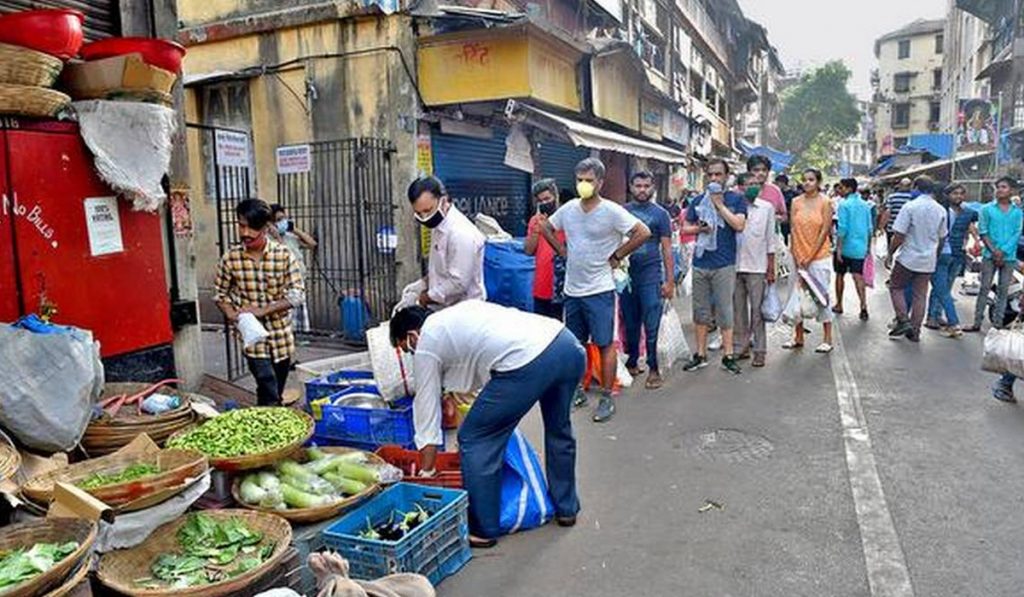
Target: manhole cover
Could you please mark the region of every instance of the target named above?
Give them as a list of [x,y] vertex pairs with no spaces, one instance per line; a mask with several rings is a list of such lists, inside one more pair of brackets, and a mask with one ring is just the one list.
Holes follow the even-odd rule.
[[731,463],[740,463],[768,458],[774,450],[774,446],[766,437],[736,429],[718,429],[689,432],[682,435],[680,441],[675,443],[674,447],[684,450],[688,455],[714,461],[721,461]]

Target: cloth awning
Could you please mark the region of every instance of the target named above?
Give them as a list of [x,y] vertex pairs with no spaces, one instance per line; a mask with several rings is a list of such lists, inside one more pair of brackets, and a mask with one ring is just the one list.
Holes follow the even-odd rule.
[[523,103],[517,103],[517,106],[526,110],[531,119],[540,121],[544,128],[554,128],[570,140],[574,145],[596,149],[613,151],[641,158],[653,159],[670,164],[683,164],[689,161],[686,153],[661,144],[631,137],[551,113]]
[[777,171],[782,171],[788,169],[792,163],[794,158],[792,154],[766,146],[754,146],[741,139],[737,142],[742,153],[748,157],[757,155],[764,156],[772,161],[773,168]]
[[956,163],[963,162],[992,155],[995,152],[990,150],[965,154],[954,159],[939,160],[913,167],[909,169],[896,172],[878,178],[879,181],[886,182],[903,178],[926,174],[930,172],[950,165]]

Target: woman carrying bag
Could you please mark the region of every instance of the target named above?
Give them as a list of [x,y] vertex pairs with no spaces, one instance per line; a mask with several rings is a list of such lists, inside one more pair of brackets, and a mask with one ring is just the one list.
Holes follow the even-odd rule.
[[[832,264],[830,235],[833,211],[829,198],[821,192],[822,174],[818,169],[806,169],[803,174],[803,194],[793,200],[790,218],[791,226],[790,249],[797,270],[806,272],[819,288],[827,292],[832,274]],[[817,319],[824,326],[824,341],[816,348],[816,352],[826,354],[833,350],[832,337],[832,313],[826,296],[824,304],[818,304]],[[798,349],[804,346],[804,326],[799,319],[794,326],[794,338],[782,346],[786,349]],[[794,292],[806,292],[801,276],[794,276]]]

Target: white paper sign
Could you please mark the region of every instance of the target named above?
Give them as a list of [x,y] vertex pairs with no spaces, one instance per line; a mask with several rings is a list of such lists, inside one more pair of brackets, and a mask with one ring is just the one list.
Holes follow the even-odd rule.
[[252,164],[248,135],[243,133],[221,130],[216,130],[215,135],[215,148],[218,167],[237,167],[248,168]]
[[306,173],[310,171],[311,167],[311,156],[310,145],[298,145],[278,147],[276,151],[277,174],[287,174]]
[[117,202],[116,197],[104,197],[100,198],[88,198],[84,201],[86,219],[91,255],[96,256],[122,252],[124,249]]

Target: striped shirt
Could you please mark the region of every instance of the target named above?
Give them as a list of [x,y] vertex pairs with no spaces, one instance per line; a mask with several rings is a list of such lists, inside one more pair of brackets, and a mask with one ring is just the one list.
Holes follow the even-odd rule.
[[904,192],[895,192],[888,197],[885,202],[885,207],[889,215],[889,219],[886,227],[886,231],[891,233],[894,224],[901,210],[907,202],[911,201],[913,197],[910,193]]
[[[238,309],[245,307],[264,307],[280,300],[288,300],[294,305],[304,301],[305,287],[299,264],[287,247],[275,241],[268,239],[261,258],[258,262],[248,255],[241,245],[233,247],[221,258],[218,268],[214,300],[219,303],[226,302]],[[267,339],[251,347],[245,348],[245,356],[252,358],[270,358],[274,363],[293,358],[296,351],[292,325],[291,309],[270,315],[262,320],[269,334]]]
[[947,243],[943,251],[945,254],[960,255],[964,254],[964,249],[969,227],[972,223],[977,222],[979,218],[978,212],[969,208],[962,207],[958,212],[952,208],[948,208],[949,233],[947,237]]

